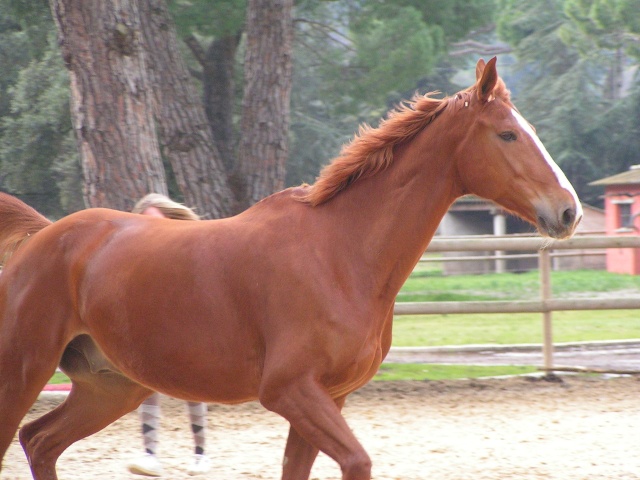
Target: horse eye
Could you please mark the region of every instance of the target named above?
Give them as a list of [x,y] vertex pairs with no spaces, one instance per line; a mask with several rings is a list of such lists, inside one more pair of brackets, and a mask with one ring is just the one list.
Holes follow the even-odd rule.
[[517,136],[514,132],[510,131],[506,131],[499,134],[499,135],[501,139],[507,142],[512,142],[516,140],[517,140]]

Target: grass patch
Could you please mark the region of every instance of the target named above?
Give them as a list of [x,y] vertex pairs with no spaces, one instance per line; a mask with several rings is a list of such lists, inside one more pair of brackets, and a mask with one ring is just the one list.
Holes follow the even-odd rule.
[[486,366],[464,365],[423,364],[383,363],[373,380],[378,381],[415,380],[421,381],[426,380],[444,380],[486,377],[509,375],[519,375],[536,372],[537,368],[526,366]]
[[[487,344],[542,343],[541,314],[536,313],[524,314],[465,314],[398,316],[394,320],[393,346],[425,346]],[[497,300],[535,300],[539,298],[539,272],[444,276],[433,270],[417,270],[408,279],[398,296],[397,302]],[[555,342],[567,342],[634,339],[640,338],[640,310],[619,310],[595,311],[553,312],[553,337]],[[640,276],[623,275],[593,270],[552,272],[553,298],[583,297],[640,295]]]
[[[431,299],[440,294],[452,294],[458,296],[460,300],[495,300],[535,298],[539,291],[539,278],[537,272],[531,272],[523,274],[500,274],[444,276],[438,274],[434,275],[423,271],[416,271],[407,280],[399,293],[397,301],[438,301]],[[439,301],[446,301],[444,295]]]
[[[523,300],[538,299],[540,290],[539,273],[535,271],[515,274],[511,273],[497,274],[444,276],[431,270],[416,270],[405,283],[398,296],[398,301],[499,300]],[[594,270],[552,272],[552,295],[558,298],[583,295],[587,292],[612,294],[617,291],[626,293],[633,292],[640,295],[640,276],[624,275]]]
[[[431,346],[481,344],[499,344],[503,345],[525,343],[542,343],[542,324],[541,313],[525,313],[521,314],[462,314],[399,316],[395,317],[393,329],[393,346]],[[570,311],[553,313],[553,342],[568,342],[618,340],[640,338],[640,313],[636,310],[613,310],[609,311]]]
[[462,293],[439,291],[435,291],[433,292],[402,292],[397,296],[397,301],[402,302],[433,302],[456,301],[485,301],[496,300],[495,295],[487,294]]
[[51,384],[65,384],[70,383],[70,379],[64,373],[60,372],[55,372],[51,379],[50,379],[48,383]]

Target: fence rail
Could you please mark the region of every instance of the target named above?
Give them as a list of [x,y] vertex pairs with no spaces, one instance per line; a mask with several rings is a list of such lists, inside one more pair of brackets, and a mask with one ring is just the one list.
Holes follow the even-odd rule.
[[565,240],[554,240],[537,237],[497,237],[493,238],[482,236],[480,238],[464,237],[433,238],[426,252],[478,251],[497,250],[526,251],[537,250],[571,250],[605,248],[640,248],[640,236],[590,236],[576,237]]
[[549,311],[573,311],[596,310],[617,310],[640,309],[640,298],[621,298],[593,299],[558,299],[523,301],[472,301],[450,302],[405,302],[397,303],[394,310],[395,315],[453,314],[496,313],[541,313]]
[[[512,254],[468,256],[460,257],[432,257],[424,256],[418,261],[422,263],[437,263],[450,262],[473,261],[511,260],[518,259],[530,259],[539,257],[537,253],[531,254]],[[598,251],[578,251],[574,252],[551,252],[551,258],[559,258],[593,256],[601,256],[605,253]]]
[[544,370],[553,371],[552,311],[640,309],[640,298],[618,297],[602,299],[553,299],[551,293],[551,250],[599,249],[616,248],[640,248],[640,236],[583,236],[561,241],[545,239],[538,237],[475,237],[454,237],[433,239],[426,253],[442,252],[481,251],[494,250],[527,251],[538,250],[538,260],[540,275],[540,299],[531,301],[474,301],[452,302],[409,302],[395,303],[394,315],[451,314],[499,313],[541,313],[543,322],[543,344]]

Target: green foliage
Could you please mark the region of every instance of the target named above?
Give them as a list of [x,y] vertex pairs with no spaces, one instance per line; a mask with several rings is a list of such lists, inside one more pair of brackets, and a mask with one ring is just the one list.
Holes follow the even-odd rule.
[[82,206],[79,156],[72,132],[69,105],[68,77],[56,47],[53,31],[50,35],[51,47],[40,60],[34,60],[19,73],[16,84],[8,90],[11,100],[11,114],[1,119],[2,135],[0,139],[0,165],[3,175],[3,187],[19,196],[44,214],[55,217],[74,211]]
[[[513,48],[512,56],[501,58],[500,68],[514,94],[515,104],[537,128],[542,140],[587,203],[600,204],[601,189],[587,186],[590,181],[625,170],[637,162],[640,149],[640,82],[638,72],[640,36],[640,0],[541,0],[534,2],[519,0],[298,0],[294,16],[296,28],[290,139],[290,158],[287,168],[287,185],[313,181],[322,165],[328,162],[363,122],[375,124],[388,110],[417,91],[440,90],[448,94],[456,90],[453,79],[460,69],[471,73],[471,58],[448,57],[451,42],[469,39],[484,41],[495,33],[479,34],[495,21],[498,36]],[[65,95],[65,68],[50,55],[55,46],[52,34],[55,30],[46,0],[0,0],[0,139],[0,188],[16,193],[37,193],[40,198],[27,198],[33,205],[43,205],[50,215],[58,216],[81,206],[79,173]],[[205,46],[226,35],[237,35],[243,27],[247,0],[168,0],[181,36],[193,35]],[[237,67],[243,66],[240,48]],[[236,105],[243,94],[238,88]]]
[[69,110],[69,84],[67,74],[58,52],[55,27],[51,17],[48,2],[43,0],[0,0],[0,56],[3,66],[0,76],[0,188],[20,197],[45,214],[55,218],[82,207],[79,158],[76,143],[73,138]]
[[[0,62],[2,66],[0,73],[0,118],[9,112],[9,97],[6,93],[8,88],[16,82],[19,70],[27,65],[31,59],[40,57],[47,44],[47,33],[54,24],[49,17],[48,27],[41,17],[49,11],[45,1],[31,0],[23,2],[19,0],[0,0]],[[31,21],[22,18],[23,11]],[[46,9],[41,8],[44,2]]]
[[180,35],[195,34],[204,37],[220,37],[235,34],[242,29],[245,18],[246,0],[168,0],[167,4],[176,24]]
[[574,184],[581,199],[590,204],[597,204],[600,191],[588,187],[589,182],[606,175],[604,172],[612,170],[606,165],[607,159],[593,155],[594,150],[599,148],[595,143],[594,131],[599,129],[601,118],[592,114],[602,108],[594,89],[595,80],[588,61],[579,60],[561,76],[546,79],[546,95],[537,101],[540,117],[535,116],[532,120],[536,122],[541,138],[557,162]]
[[361,123],[374,124],[401,100],[409,98],[418,90],[425,92],[438,89],[446,91],[450,89],[449,76],[456,70],[449,64],[440,70],[435,69],[446,56],[448,42],[460,39],[472,29],[490,23],[495,7],[495,0],[398,0],[382,2],[366,0],[360,2],[307,0],[297,3],[296,22],[297,29],[292,106],[291,145],[287,179],[289,185],[313,181],[320,167],[337,154],[341,145],[348,141]]
[[384,104],[389,94],[393,92],[401,92],[416,86],[417,80],[430,72],[443,51],[443,30],[438,26],[429,26],[424,23],[421,13],[412,7],[390,8],[355,25],[354,34],[354,46],[357,52],[351,64],[360,74],[357,82],[352,82],[350,86],[354,96],[359,99],[365,98],[374,103]]
[[[436,73],[434,67],[445,54],[448,42],[460,39],[470,30],[491,22],[496,0],[397,0],[382,2],[376,0],[350,1],[299,0],[296,4],[295,20],[296,28],[295,85],[292,93],[291,152],[287,178],[288,184],[312,181],[323,163],[335,155],[362,122],[375,123],[395,103],[410,96]],[[15,96],[25,95],[28,88],[38,89],[39,78],[30,62],[41,62],[49,47],[47,33],[55,30],[46,0],[0,0],[0,55],[5,54],[7,68],[0,76],[0,117],[7,133],[0,142],[0,187],[16,193],[38,193],[42,199],[28,198],[33,205],[49,204],[45,211],[58,216],[73,208],[79,195],[77,170],[72,137],[67,135],[69,122],[56,108],[63,100],[51,82],[59,76],[51,71],[50,80],[42,83],[42,92],[29,98],[30,106]],[[246,0],[168,0],[180,36],[194,35],[205,48],[226,35],[235,35],[244,27]],[[60,121],[57,131],[51,127],[55,121]],[[429,90],[441,87],[430,82]],[[438,82],[446,81],[446,75],[440,75]],[[19,70],[24,71],[17,86]],[[237,61],[240,67],[242,55],[240,51]],[[30,84],[29,75],[36,75]]]
[[7,33],[11,34],[16,33],[22,40],[22,50],[19,51],[23,59],[23,63],[29,59],[34,57],[38,58],[48,47],[47,34],[53,25],[51,17],[49,2],[46,0],[0,0],[0,15],[5,23],[0,29],[0,35]]
[[497,31],[500,37],[514,48],[516,56],[520,59],[520,69],[526,76],[525,84],[529,87],[544,89],[539,84],[539,79],[563,75],[577,60],[576,52],[564,45],[558,34],[558,29],[565,23],[565,17],[563,11],[563,0],[541,0],[537,2],[525,2],[521,0],[499,0],[498,4]]
[[638,45],[640,30],[640,1],[636,0],[566,0],[564,11],[571,21],[563,26],[561,36],[566,43],[576,46],[583,56],[588,57],[602,49],[608,50],[627,49],[630,54],[637,56],[640,52]]
[[640,3],[636,0],[545,0],[541,2],[525,2],[517,0],[499,0],[498,33],[514,47],[518,59],[517,72],[518,93],[514,101],[527,118],[536,125],[541,139],[551,154],[573,183],[582,200],[593,205],[601,205],[602,189],[588,186],[591,181],[626,170],[628,166],[637,163],[637,133],[640,128],[640,116],[634,113],[637,103],[638,77],[634,82],[636,87],[628,88],[627,83],[638,64],[633,65],[630,57],[623,57],[624,52],[632,54],[632,45],[637,45],[640,38],[634,30],[640,20]]
[[492,22],[496,9],[496,0],[395,0],[383,2],[365,2],[366,6],[377,13],[378,18],[384,19],[396,9],[409,7],[419,12],[425,24],[437,27],[443,33],[443,41],[450,42],[458,41],[464,37],[471,31],[480,27],[484,27]]

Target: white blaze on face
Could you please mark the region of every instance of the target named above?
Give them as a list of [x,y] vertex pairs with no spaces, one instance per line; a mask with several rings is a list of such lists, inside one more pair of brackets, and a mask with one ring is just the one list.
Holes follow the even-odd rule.
[[572,185],[569,181],[564,173],[552,158],[535,132],[528,122],[514,109],[511,109],[512,114],[516,119],[518,123],[522,128],[531,138],[540,151],[543,156],[554,173],[560,185],[569,192],[570,192],[574,199],[576,206],[576,219],[581,218],[583,213],[582,207],[577,195]]

